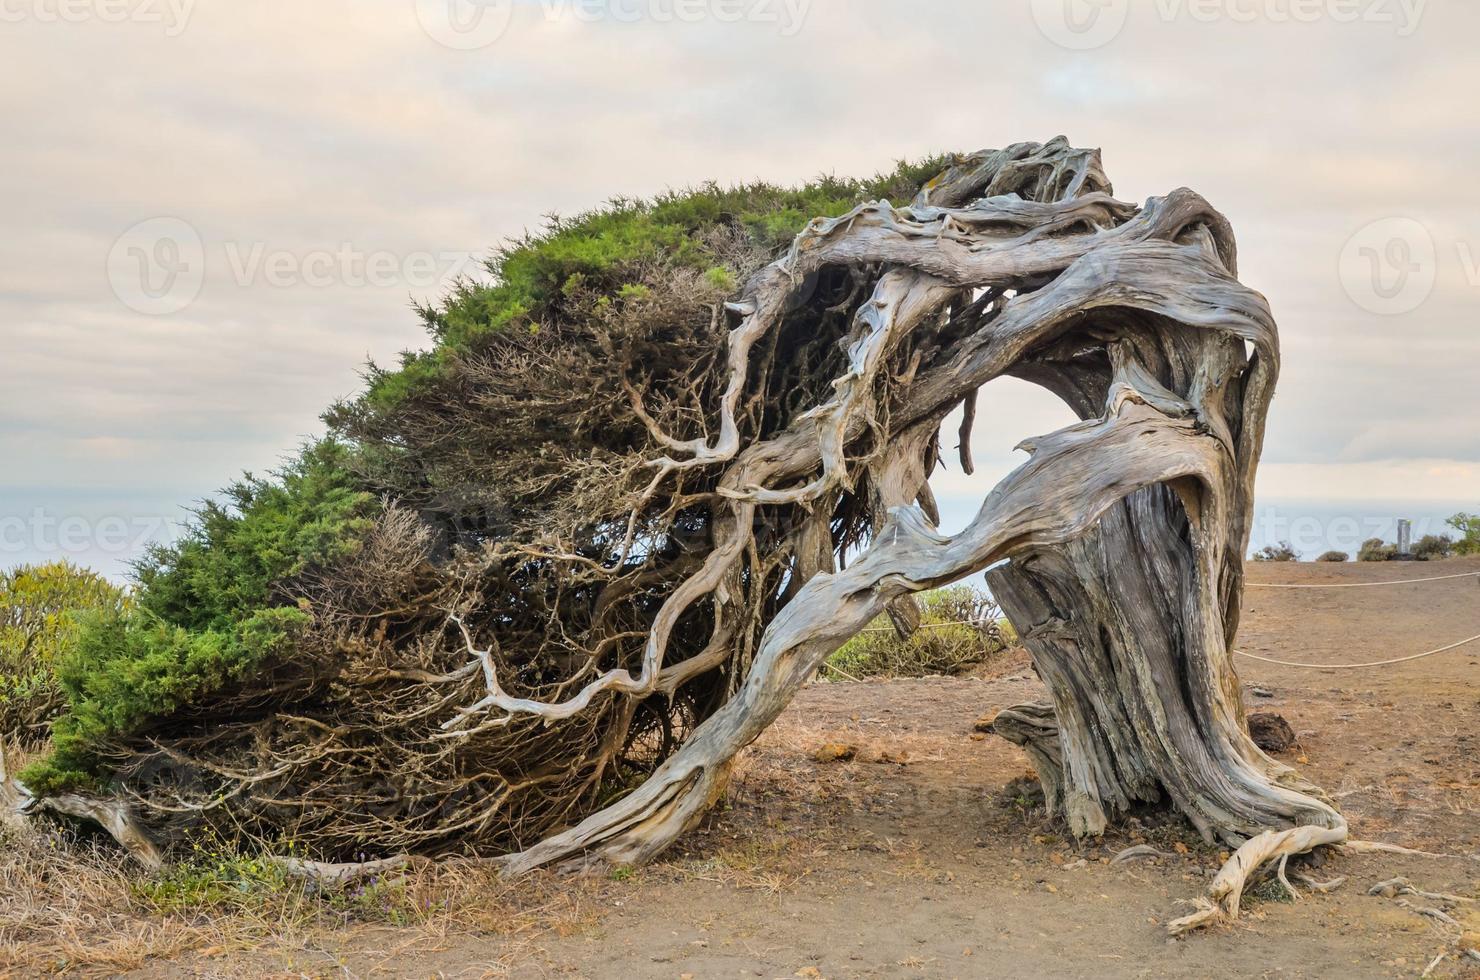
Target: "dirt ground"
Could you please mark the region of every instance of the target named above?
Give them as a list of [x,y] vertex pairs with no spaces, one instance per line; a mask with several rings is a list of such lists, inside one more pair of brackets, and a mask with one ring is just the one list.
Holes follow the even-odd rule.
[[[729,803],[659,865],[571,883],[573,898],[545,922],[515,936],[361,927],[317,948],[191,957],[140,972],[147,977],[286,975],[381,977],[957,977],[1417,977],[1443,952],[1430,977],[1480,976],[1480,963],[1460,960],[1460,930],[1427,919],[1392,899],[1367,895],[1372,883],[1402,874],[1425,890],[1480,898],[1480,828],[1480,648],[1480,643],[1438,657],[1368,670],[1301,670],[1239,660],[1251,709],[1280,712],[1300,741],[1282,756],[1337,797],[1357,836],[1462,856],[1448,859],[1381,855],[1331,857],[1305,872],[1322,879],[1350,876],[1342,889],[1296,902],[1254,897],[1240,922],[1171,941],[1162,927],[1202,891],[1220,858],[1177,821],[1147,815],[1084,847],[1066,839],[1032,805],[1023,753],[998,738],[973,733],[973,721],[983,714],[1042,694],[1023,653],[1007,655],[977,677],[812,685],[741,761]],[[1311,590],[1249,588],[1239,647],[1252,653],[1313,663],[1368,661],[1421,652],[1480,632],[1480,577],[1388,588]],[[1480,559],[1427,564],[1251,565],[1249,581],[1308,584],[1378,581],[1480,570]],[[1141,840],[1155,844],[1170,856],[1110,866],[1108,857]],[[812,755],[827,742],[856,746],[852,760],[820,763]],[[1462,928],[1480,933],[1476,904],[1452,904]]]

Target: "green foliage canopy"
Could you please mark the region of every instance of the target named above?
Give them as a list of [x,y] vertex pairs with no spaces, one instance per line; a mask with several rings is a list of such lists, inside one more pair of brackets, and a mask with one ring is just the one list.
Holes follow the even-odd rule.
[[137,732],[152,718],[164,716],[206,694],[245,676],[284,649],[310,617],[282,587],[310,566],[352,555],[378,507],[375,497],[355,488],[344,445],[326,440],[310,446],[272,478],[245,476],[224,491],[224,502],[206,502],[177,544],[154,547],[137,568],[138,588],[132,608],[107,608],[83,619],[75,641],[57,660],[56,673],[68,708],[53,726],[53,753],[28,769],[23,776],[35,791],[47,792],[96,781],[106,774],[97,749],[116,736]]
[[[447,418],[448,405],[464,404],[468,365],[490,357],[525,356],[517,346],[564,327],[561,348],[610,376],[604,326],[626,316],[648,332],[643,342],[681,362],[690,353],[679,346],[698,300],[724,299],[753,269],[726,248],[740,240],[749,253],[774,257],[814,217],[841,214],[868,200],[907,203],[945,164],[934,158],[865,181],[825,177],[798,189],[759,184],[668,193],[649,201],[622,199],[572,219],[552,218],[547,229],[500,248],[487,264],[488,282],[460,281],[441,303],[417,309],[435,343],[429,351],[404,353],[397,368],[370,366],[362,395],[332,407],[324,417],[331,431],[267,479],[248,475],[202,506],[178,543],[153,549],[137,568],[136,606],[90,616],[55,667],[67,708],[53,727],[53,752],[23,774],[32,789],[44,793],[108,782],[111,748],[237,684],[292,653],[317,613],[300,586],[305,576],[354,559],[387,499],[411,504],[429,521],[436,494],[447,491],[447,471],[490,497],[499,494],[500,473],[469,470],[470,461],[526,456],[506,463],[509,472],[540,474],[567,461],[539,444],[544,434],[570,442],[569,408],[548,398],[550,420],[532,409],[502,416],[498,406],[474,405],[482,429],[453,418],[447,427],[463,439],[425,436],[418,426]],[[593,385],[575,361],[566,376],[551,381],[568,395],[610,400],[609,385]],[[548,371],[536,364],[530,375],[509,383],[511,404],[536,405],[545,393],[532,389]],[[592,430],[621,451],[609,404],[596,403]],[[576,460],[599,450],[578,445],[557,447]],[[663,291],[687,275],[699,292]],[[533,498],[543,508],[554,482],[545,482]],[[694,345],[711,348],[708,338],[693,337]],[[506,424],[531,417],[524,430]]]
[[922,184],[945,168],[945,158],[938,157],[911,164],[900,163],[894,171],[864,181],[826,176],[796,189],[759,183],[727,188],[712,183],[687,192],[668,192],[650,201],[622,198],[571,219],[552,216],[547,228],[539,235],[527,235],[497,250],[486,265],[490,282],[460,282],[442,304],[417,309],[436,344],[429,352],[404,352],[399,370],[372,369],[362,408],[387,411],[448,370],[454,356],[475,347],[488,334],[502,330],[538,331],[542,321],[566,313],[573,293],[589,290],[614,298],[632,298],[634,269],[653,263],[702,272],[713,286],[727,293],[739,286],[706,232],[723,227],[744,232],[750,243],[761,251],[774,253],[786,247],[812,218],[841,215],[862,202],[883,198],[901,204],[914,197]]

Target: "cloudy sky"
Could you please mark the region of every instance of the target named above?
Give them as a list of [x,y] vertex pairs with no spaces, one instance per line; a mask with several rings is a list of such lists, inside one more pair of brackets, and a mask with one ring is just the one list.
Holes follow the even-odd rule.
[[[1186,184],[1228,214],[1240,235],[1243,280],[1268,294],[1281,324],[1286,364],[1269,431],[1256,538],[1288,537],[1288,521],[1306,519],[1325,542],[1336,520],[1378,521],[1480,508],[1480,217],[1477,4],[1410,0],[660,0],[251,0],[0,0],[0,204],[0,565],[67,555],[118,575],[141,545],[240,469],[264,469],[316,428],[320,409],[356,388],[361,364],[424,341],[410,308],[505,237],[616,195],[644,195],[705,180],[798,182],[824,172],[866,175],[899,159],[1065,134],[1077,145],[1101,147],[1119,197],[1137,202]],[[988,484],[1012,466],[1015,442],[1064,423],[1063,409],[1021,385],[988,393],[978,433],[979,478],[940,477],[951,520],[963,519]]]

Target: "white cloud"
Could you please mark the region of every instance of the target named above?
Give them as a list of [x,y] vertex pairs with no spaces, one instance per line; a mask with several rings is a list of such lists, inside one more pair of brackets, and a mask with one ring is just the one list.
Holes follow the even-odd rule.
[[[300,255],[342,246],[401,255],[482,250],[558,211],[569,213],[618,194],[644,194],[710,179],[800,181],[821,172],[871,173],[901,158],[1067,134],[1076,144],[1101,146],[1120,196],[1134,201],[1187,184],[1225,211],[1240,231],[1243,279],[1269,296],[1284,330],[1285,362],[1260,486],[1323,495],[1477,496],[1480,327],[1472,315],[1480,290],[1459,246],[1480,255],[1480,188],[1468,172],[1480,144],[1471,41],[1480,25],[1474,4],[1431,4],[1411,38],[1376,24],[1207,24],[1156,17],[1154,3],[1137,3],[1121,36],[1097,51],[1067,52],[1040,36],[1023,6],[966,0],[813,2],[796,37],[767,24],[546,22],[535,3],[520,3],[508,35],[483,51],[441,48],[417,24],[413,0],[256,0],[249,4],[198,4],[178,38],[150,24],[20,22],[0,32],[6,235],[0,238],[0,487],[41,493],[187,500],[244,468],[263,468],[316,427],[318,410],[354,388],[361,362],[424,342],[408,300],[436,295],[437,287],[274,287],[258,280],[242,285],[210,263],[199,300],[171,318],[139,316],[117,302],[103,272],[112,241],[136,221],[169,214],[192,223],[214,256],[232,242]],[[1348,235],[1374,217],[1413,216],[1433,229],[1440,258],[1435,294],[1414,314],[1384,319],[1362,311],[1344,294],[1336,264]],[[1063,423],[1054,409],[1003,406],[983,421],[982,472],[1013,466],[1011,443]]]

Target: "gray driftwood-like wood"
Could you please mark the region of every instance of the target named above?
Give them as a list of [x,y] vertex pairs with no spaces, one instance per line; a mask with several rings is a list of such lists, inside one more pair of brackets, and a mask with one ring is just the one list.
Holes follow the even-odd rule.
[[[1207,838],[1243,848],[1218,879],[1203,910],[1176,925],[1178,931],[1236,911],[1243,883],[1258,864],[1345,837],[1345,821],[1315,787],[1260,751],[1248,736],[1230,649],[1237,627],[1255,471],[1280,360],[1275,324],[1264,298],[1238,282],[1232,229],[1200,196],[1182,188],[1137,208],[1113,199],[1097,155],[1055,142],[970,157],[903,208],[869,204],[842,218],[814,221],[786,256],[757,276],[734,309],[741,318],[732,336],[730,393],[742,391],[748,347],[772,328],[809,274],[829,264],[879,265],[887,270],[857,316],[850,346],[854,372],[836,382],[837,397],[811,414],[814,424],[760,445],[741,446],[731,425],[711,444],[678,445],[662,467],[726,463],[722,491],[734,501],[734,528],[744,528],[767,503],[823,498],[861,465],[879,491],[881,520],[871,545],[843,571],[824,561],[768,627],[740,692],[632,795],[504,862],[511,873],[570,859],[631,863],[649,860],[699,819],[723,792],[735,754],[768,726],[824,659],[881,612],[910,628],[902,604],[914,593],[983,572],[1025,642],[1054,701],[1003,711],[995,730],[1029,750],[1050,804],[1078,835],[1094,835],[1134,803],[1161,801],[1182,813]],[[963,448],[973,422],[1001,426],[1011,419],[974,419],[976,389],[1005,374],[1032,381],[1059,395],[1083,421],[1021,445],[1031,457],[988,496],[970,527],[950,537],[936,531],[926,481],[942,419],[964,403]],[[906,379],[879,377],[880,364],[906,333],[962,331],[948,357]],[[875,420],[881,384],[897,387],[891,442],[860,462],[846,450]],[[705,592],[717,587],[746,537],[742,531],[696,580]],[[1035,197],[994,193],[998,186],[1022,187],[1022,168],[1036,169]]]

